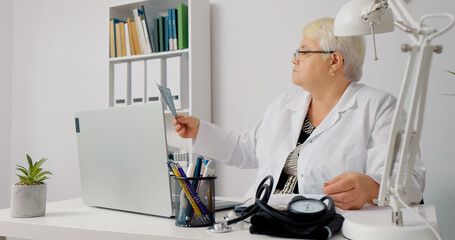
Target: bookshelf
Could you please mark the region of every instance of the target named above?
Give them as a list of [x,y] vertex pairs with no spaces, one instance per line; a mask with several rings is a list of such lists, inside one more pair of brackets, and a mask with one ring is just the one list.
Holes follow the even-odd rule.
[[[208,0],[155,0],[139,1],[129,0],[110,6],[108,15],[110,19],[115,18],[126,22],[127,18],[133,18],[133,9],[144,7],[146,14],[146,18],[168,15],[168,9],[177,8],[178,3],[182,3],[188,6],[188,48],[170,51],[156,52],[129,56],[115,57],[108,56],[109,68],[109,107],[115,107],[115,69],[116,65],[121,64],[125,65],[127,69],[127,98],[125,105],[135,104],[132,99],[131,92],[131,88],[132,63],[157,59],[164,59],[165,64],[167,59],[180,56],[187,59],[187,75],[185,79],[188,81],[187,86],[181,90],[185,92],[181,96],[187,98],[181,109],[177,108],[177,113],[188,115],[193,115],[204,120],[211,121],[211,89],[210,30],[210,9]],[[182,139],[174,132],[172,121],[172,114],[166,109],[165,114],[166,129],[168,145],[180,148],[182,152],[189,152],[192,158],[191,140],[186,139]],[[140,104],[147,104],[148,100],[144,91],[144,103]],[[110,46],[110,35],[106,44]],[[145,71],[147,75],[147,65],[145,65]]]

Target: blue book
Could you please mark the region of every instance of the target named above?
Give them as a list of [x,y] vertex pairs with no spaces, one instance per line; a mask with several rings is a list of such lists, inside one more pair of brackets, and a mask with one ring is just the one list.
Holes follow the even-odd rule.
[[120,33],[116,31],[116,29],[115,25],[123,21],[120,20],[115,18],[112,18],[110,21],[110,56],[111,58],[116,57],[120,57],[120,49],[117,49],[117,44],[119,44],[117,40],[117,38],[120,38]]
[[165,16],[164,19],[164,51],[169,51],[169,23],[168,25],[169,21],[169,17],[167,16]]
[[168,31],[169,40],[168,38],[169,46],[169,50],[174,50],[173,43],[173,38],[172,31],[173,33],[172,26],[172,20],[173,18],[172,13],[172,9],[168,9],[168,25],[169,33]]
[[172,35],[174,51],[178,49],[177,42],[177,9],[171,9],[172,15]]

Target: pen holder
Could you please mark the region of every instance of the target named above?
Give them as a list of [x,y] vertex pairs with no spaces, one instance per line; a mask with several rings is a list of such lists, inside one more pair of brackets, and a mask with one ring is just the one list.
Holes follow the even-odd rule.
[[215,181],[216,177],[174,177],[174,181],[177,191],[181,195],[177,197],[174,205],[175,209],[175,213],[176,225],[182,227],[199,227],[210,226],[214,223],[215,201]]

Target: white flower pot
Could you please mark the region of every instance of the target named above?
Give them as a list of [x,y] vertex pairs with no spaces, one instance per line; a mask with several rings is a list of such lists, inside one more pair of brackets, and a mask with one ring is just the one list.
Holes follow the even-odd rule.
[[47,184],[41,184],[39,185],[13,185],[11,189],[11,200],[10,211],[11,217],[23,218],[44,216],[46,208],[46,200]]

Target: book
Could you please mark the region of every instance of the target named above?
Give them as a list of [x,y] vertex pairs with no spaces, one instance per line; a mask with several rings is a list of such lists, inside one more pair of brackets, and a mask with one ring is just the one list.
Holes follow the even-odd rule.
[[118,56],[117,51],[117,40],[116,31],[116,27],[115,27],[117,23],[121,22],[119,19],[113,18],[111,19],[110,20],[110,57],[113,58],[114,58]]
[[136,25],[135,21],[131,21],[131,25],[130,26],[132,30],[132,35],[134,44],[135,54],[135,55],[142,54],[142,51],[139,40],[139,35],[137,29],[137,23]]
[[158,26],[158,17],[153,19],[153,26],[154,24],[153,33],[154,33],[153,36],[152,35],[155,45],[155,51],[158,52],[159,52],[159,37],[158,33],[159,35]]
[[138,37],[141,48],[141,52],[144,54],[149,53],[148,50],[145,38],[143,26],[142,28],[142,22],[143,14],[142,10],[140,10],[136,8],[136,9],[133,10],[134,19],[136,23],[136,28],[138,33]]
[[112,18],[109,22],[109,26],[110,30],[109,34],[110,46],[110,58],[114,58],[116,56],[115,39],[115,32],[114,21]]
[[168,33],[169,37],[168,38],[169,50],[174,50],[173,41],[173,23],[172,25],[173,20],[172,9],[168,9]]
[[164,26],[163,21],[164,23],[164,17],[162,16],[160,16],[158,20],[159,20],[158,23],[159,31],[160,47],[160,52],[163,52],[164,50]]
[[151,48],[151,52],[156,52],[156,48],[154,40],[153,24],[153,17],[151,16],[147,16],[144,6],[142,4],[142,10],[144,14],[145,25],[145,29],[147,29],[147,35],[149,43]]
[[172,15],[172,32],[173,46],[174,50],[176,50],[178,49],[177,36],[177,30],[178,32],[177,25],[177,9],[171,9]]
[[130,43],[131,55],[135,55],[137,54],[135,50],[133,34],[132,25],[135,23],[129,18],[127,18],[128,30],[129,41]]
[[164,16],[164,23],[163,21],[164,29],[164,51],[169,51],[169,18],[168,16]]
[[182,3],[178,3],[177,8],[177,26],[178,34],[177,32],[178,38],[178,49],[183,49],[188,48],[188,6]]
[[129,34],[130,30],[129,32],[128,22],[124,23],[125,33],[125,38],[126,52],[126,56],[131,56],[131,48]]
[[142,19],[141,21],[143,29],[144,29],[145,43],[146,41],[147,51],[148,53],[152,53],[153,52],[151,46],[151,44],[149,36],[148,31],[146,24],[145,19]]
[[120,22],[119,22],[115,24],[115,28],[116,44],[116,57],[121,57],[122,55],[122,50],[121,37],[121,33]]
[[121,49],[122,55],[120,56],[126,56],[126,44],[125,31],[125,27],[124,22],[120,22],[120,35],[121,47],[122,51]]
[[155,40],[157,44],[156,43],[157,48],[157,52],[158,52],[162,51],[160,49],[160,37],[159,28],[160,30],[159,25],[159,17],[155,19],[154,20],[154,24],[156,33]]

